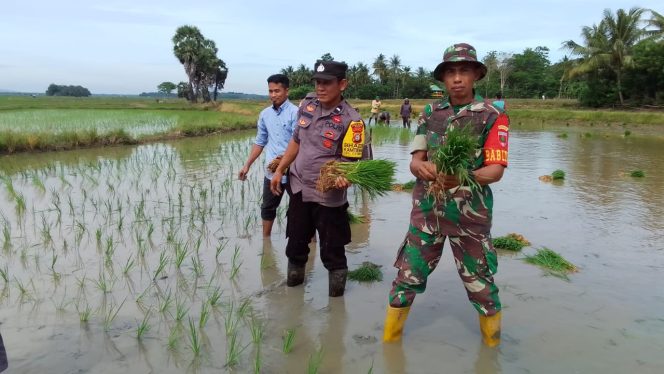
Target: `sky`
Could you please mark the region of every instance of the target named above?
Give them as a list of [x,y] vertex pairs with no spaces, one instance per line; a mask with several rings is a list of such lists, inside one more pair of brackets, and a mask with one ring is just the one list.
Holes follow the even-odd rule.
[[328,52],[337,60],[345,61],[351,65],[360,62],[370,65],[380,52],[388,57],[399,55],[403,65],[416,69],[421,66],[431,71],[441,61],[443,50],[454,43],[467,42],[475,46],[481,59],[489,51],[520,53],[526,48],[549,47],[551,62],[557,62],[567,53],[560,48],[564,40],[580,41],[581,28],[600,22],[604,9],[627,9],[637,6],[664,12],[661,0],[633,2],[607,0],[513,1],[509,0],[464,2],[441,1],[335,0],[330,1],[202,0],[189,1],[155,0],[86,1],[48,0],[3,0],[0,13],[0,90],[27,92],[44,92],[50,83],[85,86],[94,94],[134,94],[155,91],[160,83],[186,81],[183,67],[173,55],[172,37],[179,25],[197,26],[205,37],[214,41],[229,70],[225,91],[267,94],[267,77],[290,65],[296,67],[303,63],[312,68],[316,59]]

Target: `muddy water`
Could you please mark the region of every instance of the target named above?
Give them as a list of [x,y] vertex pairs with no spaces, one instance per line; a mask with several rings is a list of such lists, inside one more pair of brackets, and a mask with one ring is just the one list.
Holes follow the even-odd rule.
[[[510,168],[495,189],[494,236],[518,231],[533,243],[520,254],[502,253],[497,278],[504,307],[503,345],[496,351],[481,347],[476,312],[468,302],[448,248],[429,282],[427,292],[416,299],[401,344],[384,345],[380,342],[387,293],[396,271],[390,266],[408,223],[410,194],[395,192],[371,202],[351,194],[351,211],[367,216],[368,223],[353,225],[353,243],[347,247],[350,268],[368,260],[383,265],[384,281],[369,285],[349,282],[345,298],[327,298],[327,275],[313,243],[305,287],[286,288],[283,283],[286,268],[283,209],[279,214],[271,242],[261,239],[259,212],[261,173],[256,164],[247,183],[234,180],[250,146],[252,133],[185,140],[169,143],[52,154],[3,157],[0,167],[4,180],[0,192],[1,229],[0,269],[7,268],[8,284],[0,278],[0,325],[10,361],[10,373],[37,373],[252,372],[258,355],[264,373],[305,373],[311,357],[322,349],[322,373],[402,373],[462,373],[659,372],[664,365],[664,294],[661,283],[664,260],[664,180],[657,166],[664,164],[664,141],[660,138],[576,133],[567,129],[568,139],[557,138],[558,130],[515,130],[511,136]],[[544,246],[557,251],[581,269],[566,282],[520,260]],[[398,181],[409,181],[407,137],[397,134],[376,142],[375,156],[399,161]],[[538,177],[557,169],[566,171],[566,181],[554,184],[539,182]],[[264,338],[259,350],[251,340],[251,325],[264,324]],[[296,329],[292,351],[284,355],[282,339],[285,329]],[[232,336],[239,340],[238,363],[228,366]],[[201,347],[198,356],[192,351],[191,330],[196,331]],[[647,176],[637,180],[624,173],[638,168]],[[143,320],[151,327],[138,339],[137,328]],[[216,293],[222,293],[213,307],[202,307]],[[209,309],[209,318],[201,324],[204,309]],[[176,258],[187,249],[178,268]]]

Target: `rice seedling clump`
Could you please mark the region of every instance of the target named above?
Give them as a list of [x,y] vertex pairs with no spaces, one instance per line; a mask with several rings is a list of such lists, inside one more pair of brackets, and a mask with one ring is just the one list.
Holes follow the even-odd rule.
[[630,176],[636,178],[641,178],[645,177],[645,173],[641,170],[634,170],[630,172]]
[[445,175],[450,175],[455,176],[458,180],[460,185],[465,186],[477,187],[479,186],[472,176],[472,168],[474,163],[476,150],[478,146],[478,137],[473,134],[470,127],[465,127],[459,128],[449,127],[446,133],[445,143],[436,150],[431,161],[434,163],[439,174],[436,181],[432,182],[428,192],[438,198],[444,190]]
[[320,175],[316,185],[317,191],[326,192],[335,188],[337,177],[344,177],[351,183],[358,186],[362,190],[368,193],[371,198],[384,195],[388,192],[392,190],[392,185],[394,181],[394,175],[396,166],[396,162],[385,160],[363,160],[355,162],[344,162],[330,161],[324,164],[320,171]]
[[548,248],[544,247],[537,250],[536,255],[527,255],[524,260],[525,262],[539,266],[547,270],[553,275],[566,278],[568,273],[579,271],[577,267],[565,259],[559,254]]
[[505,236],[499,237],[493,239],[493,244],[495,248],[497,248],[512,251],[520,251],[523,247],[532,244],[522,235],[514,233],[511,233]]
[[282,158],[282,156],[278,156],[270,162],[267,166],[267,168],[270,172],[275,173],[278,166]]
[[355,224],[366,223],[366,217],[365,217],[362,215],[356,215],[353,213],[349,211],[347,213],[349,219],[349,223],[351,224]]
[[555,180],[564,180],[565,178],[565,173],[563,170],[557,169],[551,175],[552,179]]
[[374,282],[382,280],[382,272],[379,265],[369,262],[363,262],[361,266],[358,268],[349,272],[348,275],[348,279],[360,282]]

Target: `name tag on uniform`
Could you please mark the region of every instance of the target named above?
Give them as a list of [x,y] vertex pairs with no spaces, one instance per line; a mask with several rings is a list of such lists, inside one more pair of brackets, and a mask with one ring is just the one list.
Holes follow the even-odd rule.
[[342,156],[348,158],[361,158],[362,156],[363,147],[365,140],[365,127],[363,121],[352,121],[348,127],[348,129],[343,139],[342,146]]

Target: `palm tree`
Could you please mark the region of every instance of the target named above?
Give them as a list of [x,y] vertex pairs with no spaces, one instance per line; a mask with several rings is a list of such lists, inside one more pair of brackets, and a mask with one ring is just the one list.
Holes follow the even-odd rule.
[[395,54],[389,60],[389,70],[390,80],[394,82],[394,92],[393,94],[394,98],[398,98],[399,94],[399,85],[401,78],[402,69],[401,68],[401,61],[399,56]]
[[374,70],[373,74],[378,77],[380,83],[384,84],[387,80],[388,70],[386,61],[386,57],[381,53],[376,58],[372,66]]
[[189,81],[189,91],[191,95],[188,99],[193,102],[197,101],[197,93],[199,89],[196,78],[197,72],[197,65],[199,61],[201,49],[205,39],[198,28],[194,26],[185,25],[178,28],[172,39],[174,46],[174,54],[183,66]]
[[294,71],[293,67],[290,65],[285,68],[282,68],[280,72],[281,74],[285,75],[291,79],[293,75]]
[[633,46],[647,35],[645,30],[639,26],[644,9],[635,7],[626,12],[620,8],[614,17],[610,9],[605,9],[603,18],[599,25],[587,26],[582,29],[582,36],[584,40],[584,46],[571,40],[564,42],[563,46],[582,59],[578,65],[570,70],[570,78],[598,70],[605,67],[611,70],[616,75],[616,86],[621,106],[625,104],[622,92],[622,77],[625,69],[633,65],[632,52]]
[[646,33],[655,39],[664,39],[664,16],[654,10],[650,10],[651,15],[650,19],[646,21],[648,26],[655,28],[648,31]]

